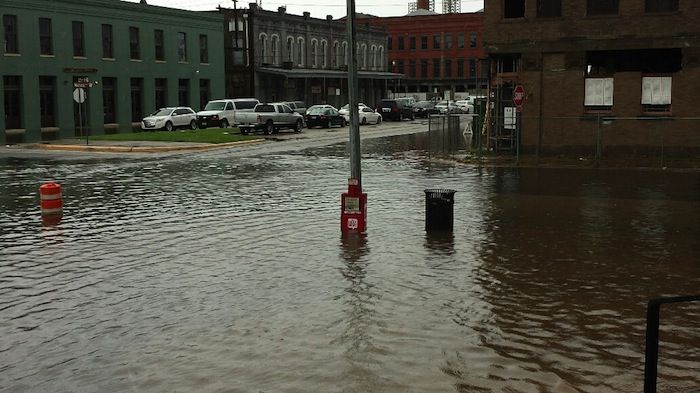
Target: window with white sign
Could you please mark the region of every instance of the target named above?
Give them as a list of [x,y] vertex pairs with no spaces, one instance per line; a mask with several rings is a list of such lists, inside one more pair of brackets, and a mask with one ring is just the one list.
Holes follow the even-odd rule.
[[659,113],[666,113],[671,111],[672,83],[672,77],[656,76],[646,76],[642,78],[642,95],[641,102],[644,112]]
[[599,110],[604,111],[608,111],[612,110],[613,102],[614,83],[613,78],[585,78],[585,98],[584,105],[588,111],[595,111]]

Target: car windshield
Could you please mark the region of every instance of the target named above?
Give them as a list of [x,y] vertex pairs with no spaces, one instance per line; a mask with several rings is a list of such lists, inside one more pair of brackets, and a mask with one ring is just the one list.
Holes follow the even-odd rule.
[[162,108],[164,109],[160,109],[150,115],[151,116],[168,116],[172,113],[173,109],[169,108]]
[[217,102],[210,102],[205,106],[204,110],[222,110],[225,108],[226,102],[219,101]]
[[414,105],[415,106],[421,108],[428,108],[432,106],[433,106],[433,104],[429,102],[425,101],[427,102],[419,102]]
[[235,101],[236,109],[253,109],[258,103],[257,101],[253,100],[243,100],[241,101]]
[[397,106],[397,102],[395,101],[382,101],[380,104],[381,107],[395,107]]
[[319,115],[326,114],[326,111],[330,110],[328,109],[330,108],[321,107],[317,107],[309,110],[308,114],[315,115]]

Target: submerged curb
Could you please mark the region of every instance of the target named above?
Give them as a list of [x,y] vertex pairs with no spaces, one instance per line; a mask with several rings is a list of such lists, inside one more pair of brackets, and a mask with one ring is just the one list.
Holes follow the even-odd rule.
[[181,151],[202,151],[251,144],[264,142],[266,139],[257,139],[253,140],[215,144],[187,145],[188,146],[100,146],[62,145],[40,144],[33,144],[25,146],[26,149],[33,149],[63,151],[102,152],[121,153],[151,153]]

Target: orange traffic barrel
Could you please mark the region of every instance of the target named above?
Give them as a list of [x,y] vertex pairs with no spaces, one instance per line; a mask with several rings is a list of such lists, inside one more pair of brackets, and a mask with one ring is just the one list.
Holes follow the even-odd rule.
[[63,202],[61,190],[61,186],[58,184],[51,181],[40,186],[40,200],[41,212],[43,216],[54,215],[61,215],[62,213]]

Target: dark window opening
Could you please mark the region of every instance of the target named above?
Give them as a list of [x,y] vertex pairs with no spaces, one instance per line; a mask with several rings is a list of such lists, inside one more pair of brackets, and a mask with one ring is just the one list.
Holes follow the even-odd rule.
[[428,37],[426,36],[421,36],[421,49],[423,50],[427,50],[428,48]]
[[210,81],[207,79],[201,79],[200,82],[200,110],[203,110],[210,99]]
[[141,58],[140,51],[139,28],[135,27],[129,27],[129,31],[130,53],[130,59],[138,60]]
[[199,39],[200,43],[200,63],[207,63],[209,62],[208,55],[208,36],[206,35],[200,35]]
[[104,77],[102,80],[103,98],[103,102],[104,124],[111,124],[116,123],[116,78],[108,77]]
[[410,36],[409,39],[409,49],[412,50],[416,50],[416,37],[414,36]]
[[164,35],[163,30],[155,30],[154,33],[155,55],[155,61],[165,61],[164,39]]
[[404,38],[403,36],[399,36],[398,39],[398,50],[404,50]]
[[56,127],[56,77],[50,76],[39,76],[40,94],[40,103],[41,127]]
[[458,59],[457,62],[457,77],[459,78],[464,77],[464,60],[462,59]]
[[143,118],[143,78],[131,78],[131,122],[140,122]]
[[[187,52],[186,33],[182,32],[178,32],[177,34],[178,40],[178,58],[180,62],[187,62]],[[291,58],[291,53],[290,55],[290,60]]]
[[618,14],[619,10],[619,0],[588,0],[587,9],[587,15],[601,15]]
[[52,28],[52,23],[50,18],[39,18],[39,26],[40,48],[40,55],[53,55]]
[[537,17],[561,17],[562,7],[561,0],[538,0],[537,5]]
[[444,64],[444,77],[447,78],[451,78],[452,76],[452,63],[451,59],[445,59]]
[[18,129],[22,128],[21,115],[21,76],[3,76],[4,90],[5,129]]
[[457,48],[464,48],[465,42],[465,40],[464,33],[458,33],[457,36]]
[[440,66],[441,62],[440,59],[433,59],[433,77],[435,78],[439,78],[440,76]]
[[679,47],[669,49],[624,50],[620,51],[595,51],[587,52],[586,56],[587,60],[586,74],[594,76],[610,76],[617,72],[665,73],[674,73],[682,70],[682,51]]
[[5,53],[17,54],[19,53],[18,42],[18,24],[16,15],[3,15],[4,42],[4,47]]
[[155,78],[155,108],[158,109],[162,108],[167,107],[167,78]]
[[488,78],[489,76],[490,69],[489,64],[489,60],[487,59],[480,59],[479,62],[480,72],[480,76],[483,78]]
[[102,57],[108,59],[114,58],[113,47],[113,36],[112,25],[106,24],[102,24],[102,49],[103,53]]
[[504,55],[496,59],[496,73],[514,73],[519,71],[520,55]]
[[475,48],[473,47],[477,47],[477,33],[475,32],[471,32],[470,35],[470,47]]
[[437,34],[433,36],[433,49],[440,49],[441,47],[441,35],[439,34]]
[[645,12],[669,12],[678,11],[679,7],[679,0],[645,0]]
[[392,43],[392,37],[388,37],[387,45],[387,49],[390,50],[394,49],[393,48]]
[[504,5],[504,18],[525,18],[525,0],[505,0]]
[[73,57],[85,57],[84,33],[83,26],[83,22],[73,21],[72,23],[73,45]]
[[473,78],[476,78],[477,76],[477,63],[476,59],[470,59],[469,62],[469,76]]
[[188,107],[189,105],[189,83],[190,83],[189,79],[179,79],[178,88],[178,105]]
[[415,78],[416,76],[416,61],[414,60],[410,60],[409,63],[409,77],[411,78]]
[[427,78],[429,77],[428,70],[428,61],[426,60],[421,60],[421,77],[423,78]]

